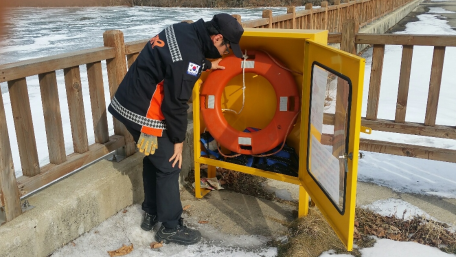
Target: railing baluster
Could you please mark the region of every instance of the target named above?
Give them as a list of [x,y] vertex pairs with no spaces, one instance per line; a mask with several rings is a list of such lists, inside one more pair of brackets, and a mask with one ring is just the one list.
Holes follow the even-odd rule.
[[433,59],[431,69],[431,74],[429,86],[429,90],[427,104],[425,119],[424,124],[431,126],[435,126],[436,117],[439,98],[440,90],[442,75],[444,60],[445,51],[445,47],[436,46],[434,48]]
[[92,113],[93,125],[94,128],[95,142],[101,144],[105,143],[109,141],[109,136],[107,120],[105,99],[104,94],[104,88],[102,70],[101,62],[96,62],[94,63],[87,64],[87,71]]
[[40,173],[35,136],[31,114],[30,104],[26,80],[25,78],[9,81],[8,80],[8,85],[11,101],[12,110],[14,121],[22,169],[24,176],[33,176]]
[[321,7],[324,8],[325,8],[325,10],[323,18],[323,29],[326,30],[328,29],[328,2],[326,1],[322,1],[321,3]]
[[370,83],[368,95],[366,118],[371,120],[375,120],[377,119],[379,99],[382,73],[384,55],[385,45],[374,45],[373,52],[372,61],[372,65],[370,77]]
[[399,82],[397,102],[396,107],[395,122],[404,123],[405,121],[407,105],[410,78],[412,58],[413,52],[413,45],[404,45],[403,47],[401,65],[400,77]]
[[305,8],[305,10],[309,10],[309,14],[307,15],[308,19],[308,23],[307,28],[309,29],[313,29],[314,24],[313,23],[313,15],[312,10],[313,6],[312,3],[306,3]]
[[50,163],[55,164],[59,164],[65,162],[66,160],[65,144],[64,143],[62,123],[59,100],[56,77],[55,71],[53,72],[39,74],[39,78],[43,110],[49,154]]
[[66,88],[68,105],[69,109],[69,114],[72,132],[72,135],[74,150],[75,153],[83,153],[89,150],[88,144],[86,122],[83,100],[80,72],[79,65],[74,67],[64,69],[65,82]]
[[20,196],[17,184],[10,145],[10,140],[9,138],[7,125],[2,94],[0,93],[0,196],[0,203],[3,204],[6,216],[6,221],[9,221],[20,215],[22,212],[20,202]]

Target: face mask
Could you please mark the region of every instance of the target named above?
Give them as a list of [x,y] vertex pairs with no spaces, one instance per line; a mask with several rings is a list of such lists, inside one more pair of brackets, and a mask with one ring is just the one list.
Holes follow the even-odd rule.
[[220,58],[222,57],[219,52],[215,46],[212,47],[211,47],[204,53],[205,57],[205,58],[216,59]]

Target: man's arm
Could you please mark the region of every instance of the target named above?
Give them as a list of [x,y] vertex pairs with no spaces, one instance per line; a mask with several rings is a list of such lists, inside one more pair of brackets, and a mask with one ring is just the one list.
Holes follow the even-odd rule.
[[[180,63],[172,65],[168,67],[164,82],[164,97],[161,108],[167,125],[167,133],[170,139],[170,141],[174,143],[174,154],[169,160],[174,168],[177,162],[179,168],[181,168],[182,158],[183,142],[185,139],[187,128],[187,113],[188,105],[187,103],[192,94],[193,87],[197,79],[200,75],[201,66],[198,65],[194,66],[195,64],[191,62],[184,63],[180,62]],[[192,72],[189,72],[191,66],[195,68],[196,73]]]

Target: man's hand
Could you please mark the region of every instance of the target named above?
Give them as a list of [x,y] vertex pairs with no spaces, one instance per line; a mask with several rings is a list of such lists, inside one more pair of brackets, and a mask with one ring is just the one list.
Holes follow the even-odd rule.
[[226,68],[223,66],[219,66],[219,62],[223,59],[219,58],[221,59],[218,59],[214,61],[211,62],[211,69],[214,70],[218,69],[222,69],[222,70]]
[[181,169],[182,161],[183,141],[182,143],[175,143],[174,146],[174,152],[173,156],[169,159],[169,162],[172,162],[174,159],[174,161],[172,165],[173,169],[174,167],[177,161],[178,162],[178,166],[180,170]]

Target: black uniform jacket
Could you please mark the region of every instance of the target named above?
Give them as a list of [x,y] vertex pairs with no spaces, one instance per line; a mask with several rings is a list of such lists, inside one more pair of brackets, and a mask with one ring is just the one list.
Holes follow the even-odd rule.
[[216,49],[204,25],[204,21],[201,19],[192,24],[184,23],[175,24],[166,28],[147,43],[136,60],[129,69],[113,98],[108,109],[113,116],[129,127],[147,134],[162,137],[165,130],[172,143],[179,143],[184,141],[187,127],[187,117],[188,101],[191,97],[193,86],[205,68],[210,68],[210,63],[205,58],[204,53]]

